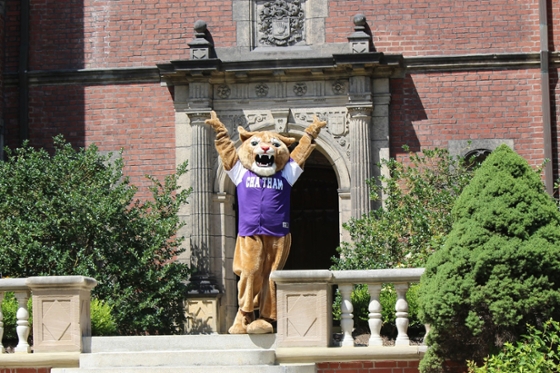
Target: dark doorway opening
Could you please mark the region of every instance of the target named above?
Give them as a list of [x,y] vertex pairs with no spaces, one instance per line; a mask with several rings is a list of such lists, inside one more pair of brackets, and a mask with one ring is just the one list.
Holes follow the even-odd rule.
[[339,245],[340,238],[339,230],[338,182],[334,170],[325,156],[315,150],[306,162],[303,174],[293,186],[291,200],[291,221],[290,228],[292,235],[292,243],[290,253],[284,269],[329,269],[332,264],[331,258],[337,255],[336,249]]

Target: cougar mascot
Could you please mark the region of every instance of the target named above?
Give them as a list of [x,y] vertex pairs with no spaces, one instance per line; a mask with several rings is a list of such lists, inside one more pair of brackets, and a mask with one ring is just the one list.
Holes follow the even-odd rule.
[[[290,196],[291,188],[303,171],[303,165],[315,147],[314,141],[326,123],[318,120],[315,116],[313,123],[305,129],[305,134],[290,155],[288,148],[296,139],[270,132],[247,132],[242,126],[238,127],[241,145],[237,151],[225,127],[218,118],[215,112],[211,112],[211,119],[205,120],[216,132],[215,144],[225,170],[237,188],[239,212],[238,234],[234,256],[233,272],[240,277],[238,284],[238,299],[239,307],[234,323],[229,330],[229,334],[261,334],[273,332],[272,322],[276,320],[276,285],[268,278],[272,271],[283,268],[290,249],[291,237],[289,228],[290,216]],[[255,320],[254,311],[259,308],[259,318]]]

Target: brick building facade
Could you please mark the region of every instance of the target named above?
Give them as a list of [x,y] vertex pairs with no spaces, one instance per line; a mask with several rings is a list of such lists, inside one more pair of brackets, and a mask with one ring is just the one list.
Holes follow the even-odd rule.
[[[290,268],[325,268],[343,234],[341,223],[370,209],[363,180],[381,172],[374,166],[381,158],[403,154],[403,144],[415,151],[441,146],[458,155],[474,149],[490,151],[504,141],[536,167],[549,157],[544,176],[549,193],[558,175],[558,119],[560,54],[555,48],[560,42],[560,3],[551,0],[439,1],[415,0],[226,0],[188,1],[166,0],[5,0],[0,2],[0,28],[2,52],[0,90],[4,102],[0,108],[1,146],[15,147],[27,138],[32,145],[51,147],[53,135],[61,133],[75,146],[95,144],[103,151],[117,151],[123,147],[126,171],[136,185],[145,186],[145,173],[160,177],[173,171],[177,163],[189,159],[191,171],[183,183],[194,188],[193,199],[182,213],[186,222],[187,252],[183,259],[195,264],[220,297],[215,297],[216,328],[224,331],[235,310],[235,277],[230,269],[235,237],[235,192],[222,171],[213,148],[212,135],[201,123],[214,109],[234,133],[237,125],[280,131],[298,137],[314,113],[330,122],[317,142],[319,146],[293,196],[297,202],[292,225],[302,227],[295,233]],[[321,250],[309,249],[309,231],[319,230]],[[364,14],[365,22],[354,16]]]

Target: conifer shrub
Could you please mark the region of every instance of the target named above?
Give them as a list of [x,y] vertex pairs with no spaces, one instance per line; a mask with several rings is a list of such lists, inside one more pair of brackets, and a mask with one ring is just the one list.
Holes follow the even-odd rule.
[[93,336],[106,336],[115,335],[117,330],[117,324],[113,315],[112,316],[113,308],[106,302],[92,297],[90,305],[91,323],[91,331]]
[[421,319],[432,326],[427,341],[430,347],[419,368],[424,373],[445,371],[445,360],[463,363],[468,359],[480,363],[484,357],[495,352],[507,342],[511,343],[527,332],[527,325],[539,326],[550,318],[560,320],[560,215],[554,201],[545,191],[539,173],[532,169],[525,160],[503,144],[485,160],[456,202],[452,210],[453,226],[443,247],[429,258],[421,282],[419,301]]

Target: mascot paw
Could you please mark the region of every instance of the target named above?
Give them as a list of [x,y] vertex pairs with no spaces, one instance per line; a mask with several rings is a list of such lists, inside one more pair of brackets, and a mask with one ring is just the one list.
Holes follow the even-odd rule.
[[253,322],[254,318],[254,313],[247,313],[240,310],[239,309],[233,324],[229,329],[228,332],[230,334],[247,334],[247,330],[249,325]]
[[217,132],[221,131],[226,129],[223,123],[219,120],[215,111],[212,111],[211,114],[211,119],[209,119],[205,120],[205,123],[209,125]]
[[268,334],[273,333],[273,328],[272,324],[267,321],[263,319],[258,319],[254,321],[247,327],[247,333],[250,334]]
[[313,121],[313,123],[306,128],[305,131],[307,133],[315,140],[318,136],[321,129],[326,126],[327,122],[325,121],[320,121],[317,116],[314,116]]

